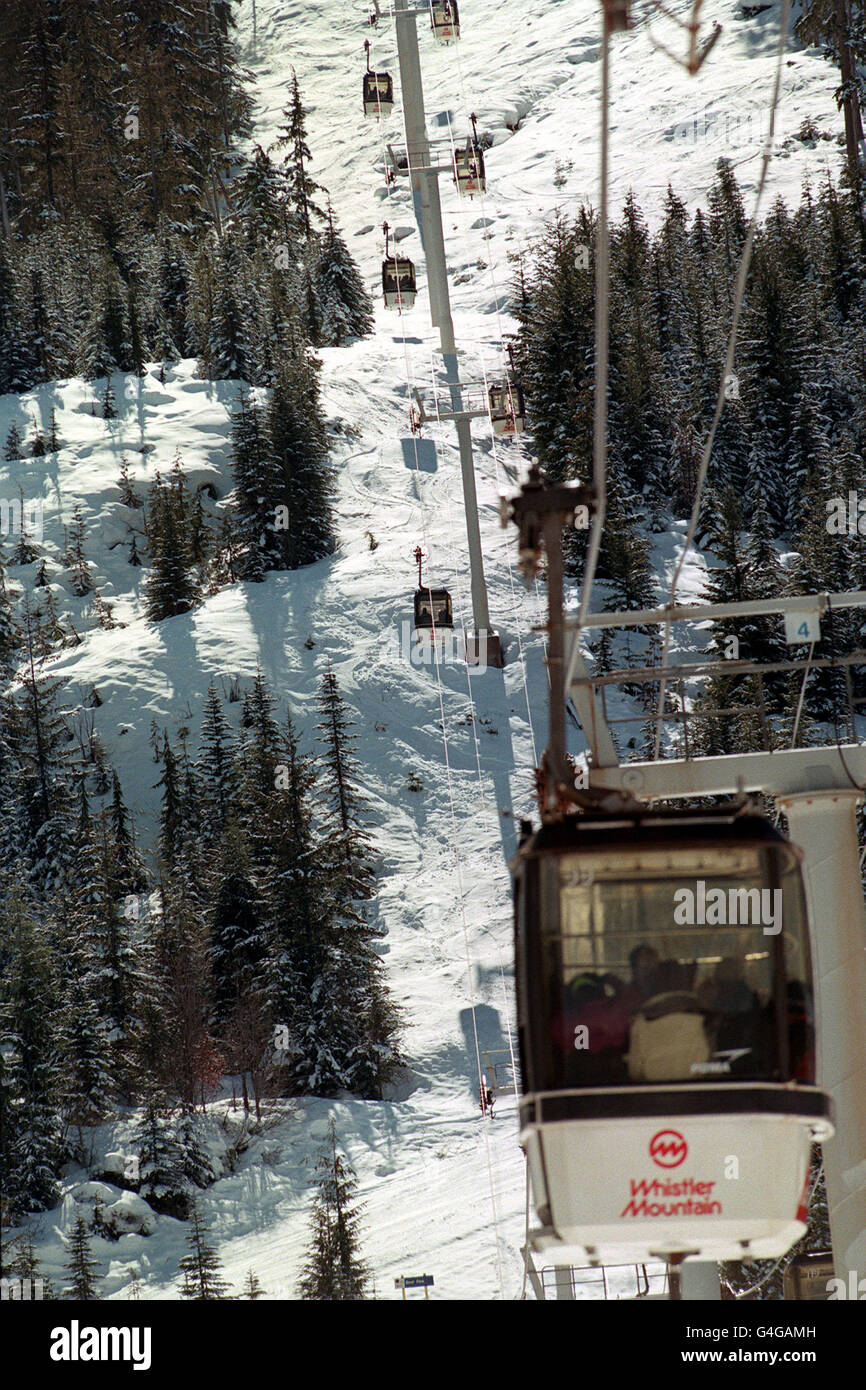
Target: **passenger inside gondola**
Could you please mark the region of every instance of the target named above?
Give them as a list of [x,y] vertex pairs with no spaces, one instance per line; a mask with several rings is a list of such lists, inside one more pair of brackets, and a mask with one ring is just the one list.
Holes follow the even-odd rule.
[[614,972],[579,971],[567,982],[564,990],[562,1013],[553,1021],[554,1040],[567,1057],[567,1079],[570,1084],[609,1084],[627,1079],[626,1063],[631,1021],[646,999],[657,993],[659,958],[654,948],[644,943],[634,947],[629,956],[631,979],[626,983]]
[[602,1085],[626,1079],[623,1059],[629,1036],[629,1011],[625,1000],[622,981],[614,975],[584,970],[574,975],[564,989],[561,1014],[553,1021],[554,1042],[565,1057],[566,1083],[573,1085]]
[[709,1028],[716,1053],[739,1052],[743,1055],[729,1058],[727,1063],[732,1073],[754,1070],[760,1034],[760,1001],[758,995],[746,982],[743,975],[743,964],[737,957],[727,956],[716,964],[713,974],[702,982],[698,991],[701,1002],[707,1011]]
[[694,1074],[694,1069],[708,1062],[711,1051],[704,1010],[693,987],[696,970],[695,963],[682,964],[672,959],[659,964],[655,979],[657,992],[640,1006],[631,1027],[627,1063],[630,1080],[657,1082],[687,1080]]

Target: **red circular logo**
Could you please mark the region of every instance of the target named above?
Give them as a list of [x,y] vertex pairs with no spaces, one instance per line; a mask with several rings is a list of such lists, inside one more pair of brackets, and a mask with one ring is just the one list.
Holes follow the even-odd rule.
[[669,1169],[679,1166],[686,1159],[688,1152],[688,1145],[681,1133],[671,1129],[666,1129],[657,1132],[649,1142],[649,1155],[658,1166]]

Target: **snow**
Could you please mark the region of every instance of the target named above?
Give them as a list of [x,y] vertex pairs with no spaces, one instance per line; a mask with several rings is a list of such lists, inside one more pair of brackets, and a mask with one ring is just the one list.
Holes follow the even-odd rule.
[[[125,454],[140,496],[179,451],[188,480],[213,490],[212,515],[231,487],[227,426],[238,383],[198,381],[192,361],[113,382],[119,417],[104,422],[91,384],[72,379],[0,399],[0,436],[34,416],[46,432],[55,407],[61,452],[0,465],[1,495],[42,497],[45,548],[58,565],[73,508],[79,503],[97,583],[125,627],[97,630],[48,564],[56,595],[85,640],[45,666],[82,703],[96,685],[102,700],[94,721],[133,810],[153,825],[157,774],[148,740],[153,719],[173,735],[200,706],[209,681],[248,683],[259,669],[305,730],[312,728],[317,680],[329,661],[357,720],[358,749],[381,865],[379,906],[389,984],[405,1012],[410,1081],[388,1102],[298,1100],[280,1103],[272,1128],[251,1138],[237,1165],[198,1198],[235,1290],[253,1267],[270,1298],[293,1297],[307,1236],[313,1165],[330,1117],[361,1182],[364,1251],[381,1298],[398,1298],[396,1276],[433,1273],[433,1299],[513,1299],[521,1293],[525,1174],[517,1139],[516,1103],[507,1081],[493,1120],[480,1118],[473,1010],[480,1050],[507,1049],[514,1039],[509,860],[520,818],[533,814],[532,774],[547,726],[539,598],[517,575],[514,536],[499,527],[499,493],[512,487],[523,459],[515,446],[493,446],[486,425],[474,430],[480,514],[491,614],[508,655],[505,670],[470,673],[454,650],[435,662],[412,662],[409,628],[416,544],[426,551],[425,579],[451,589],[458,631],[471,620],[459,464],[452,430],[433,427],[415,441],[408,431],[409,387],[429,384],[436,343],[429,325],[422,252],[406,184],[385,193],[382,139],[402,143],[398,109],[382,133],[360,113],[366,5],[257,0],[258,44],[253,52],[250,6],[239,11],[242,58],[254,75],[259,122],[253,139],[266,146],[274,138],[294,66],[306,106],[314,177],[327,184],[346,239],[377,299],[385,216],[420,269],[417,306],[402,319],[379,306],[374,337],[320,354],[339,486],[340,548],[335,556],[302,571],[227,588],[190,614],[152,626],[142,620],[142,571],[126,564],[126,527],[142,518],[122,506],[116,481]],[[501,369],[513,256],[554,212],[597,197],[598,0],[537,0],[531,11],[482,0],[464,0],[461,44],[446,50],[419,23],[430,133],[464,142],[472,109],[491,136],[486,197],[460,203],[448,177],[441,181],[456,333],[467,381]],[[649,217],[657,217],[669,181],[692,209],[704,201],[718,156],[731,156],[750,207],[775,59],[777,8],[749,21],[727,0],[705,0],[704,33],[719,19],[724,33],[698,78],[690,78],[651,46],[645,20],[613,41],[611,170],[614,213],[632,186]],[[29,1222],[50,1278],[61,1283],[67,1234],[80,1203],[105,1202],[120,1241],[93,1240],[107,1297],[125,1298],[137,1270],[143,1298],[177,1298],[186,1226],[152,1213],[145,1201],[69,1172],[64,1205]],[[786,61],[778,159],[772,165],[765,206],[779,193],[796,203],[803,178],[839,167],[837,144],[793,139],[805,116],[834,138],[841,124],[832,95],[838,77],[815,51],[795,48]],[[99,1130],[108,1177],[131,1146],[132,1118]],[[372,66],[397,73],[392,30],[384,20],[373,38]],[[670,575],[684,532],[656,538],[656,573]],[[213,1106],[208,1123],[224,1151],[226,1124],[240,1119],[227,1100]],[[681,594],[695,596],[704,563],[686,567]],[[682,33],[658,22],[655,35],[681,50]],[[614,1291],[634,1292],[630,1274],[613,1276]]]

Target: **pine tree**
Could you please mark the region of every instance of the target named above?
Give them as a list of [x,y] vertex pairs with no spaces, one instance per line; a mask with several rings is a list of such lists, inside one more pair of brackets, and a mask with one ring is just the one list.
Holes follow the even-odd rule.
[[216,1251],[208,1242],[208,1229],[197,1204],[193,1202],[190,1217],[190,1229],[186,1238],[190,1253],[179,1262],[184,1275],[184,1281],[180,1291],[182,1297],[197,1300],[219,1300],[227,1298],[228,1285],[221,1275],[222,1266]]
[[57,1024],[57,1041],[63,1069],[62,1099],[64,1118],[69,1125],[78,1126],[98,1124],[112,1112],[116,1091],[108,1021],[100,1015],[98,962],[90,962],[85,952],[86,940],[83,933],[68,944],[64,967],[65,981]]
[[161,859],[170,869],[174,867],[179,857],[183,824],[183,806],[177,760],[169,742],[167,731],[164,733],[161,759],[163,766],[163,774],[155,786],[163,788],[163,799],[160,821],[159,847]]
[[121,280],[116,267],[106,260],[97,281],[93,295],[94,308],[80,349],[79,360],[80,374],[90,380],[106,377],[103,417],[109,419],[115,414],[110,376],[113,371],[131,371],[134,366],[128,319]]
[[213,1016],[216,1027],[223,1027],[236,1005],[262,983],[263,965],[268,953],[267,927],[264,907],[253,878],[245,837],[235,822],[229,822],[217,851],[217,862],[213,872],[210,960],[213,983]]
[[359,769],[351,749],[358,739],[349,732],[354,726],[340,693],[335,675],[330,668],[320,679],[318,701],[321,722],[317,725],[323,746],[326,772],[323,788],[328,801],[329,815],[327,824],[328,850],[335,874],[342,878],[341,890],[349,900],[371,898],[375,892],[375,874],[369,831],[365,818],[366,806],[356,786]]
[[142,502],[135,490],[133,482],[129,474],[129,466],[127,458],[124,454],[121,458],[120,475],[117,485],[120,490],[123,504],[133,509],[141,508]]
[[210,335],[205,362],[207,373],[212,379],[250,378],[252,360],[247,328],[249,314],[238,295],[242,257],[241,249],[224,238],[220,246],[217,257]]
[[11,1258],[2,1273],[6,1273],[28,1284],[32,1298],[39,1298],[43,1301],[51,1301],[56,1297],[50,1280],[44,1276],[37,1254],[32,1232],[28,1231],[12,1242]]
[[152,563],[145,584],[145,607],[149,621],[156,622],[188,612],[196,605],[200,596],[199,584],[194,572],[189,500],[180,468],[176,462],[168,487],[158,474],[149,494],[148,540]]
[[4,677],[11,673],[15,663],[15,657],[20,645],[21,633],[6,586],[5,562],[0,551],[0,677]]
[[289,200],[297,223],[308,243],[313,236],[312,221],[313,216],[324,217],[323,211],[314,202],[315,194],[322,189],[307,172],[307,166],[312,158],[306,137],[306,111],[301,100],[296,74],[293,69],[290,102],[283,111],[284,125],[280,127],[280,135],[273,148],[287,148],[287,153],[283,159],[282,170],[286,182]]
[[79,503],[75,505],[66,552],[64,558],[69,574],[69,585],[73,594],[81,598],[93,592],[93,583],[90,567],[83,550],[84,520]]
[[118,413],[116,408],[115,399],[111,378],[108,375],[103,393],[102,404],[102,413],[103,419],[108,420],[116,418]]
[[340,347],[349,337],[363,337],[372,331],[374,320],[372,303],[359,271],[336,225],[329,205],[327,226],[316,265],[316,295],[321,308],[321,323],[322,343]]
[[202,1189],[211,1185],[219,1175],[219,1169],[207,1151],[199,1119],[193,1113],[185,1112],[180,1118],[177,1124],[175,1137],[179,1156],[181,1171],[188,1184],[195,1188]]
[[[0,238],[0,395],[19,390],[24,390],[35,383],[36,377],[28,357],[22,329],[19,297],[16,291],[15,277],[8,258],[9,254],[8,244],[5,238]],[[5,458],[21,456],[9,452],[10,448],[20,447],[20,440],[17,425],[13,422],[7,440]]]
[[6,438],[4,449],[4,460],[8,461],[15,460],[22,457],[22,437],[16,421],[13,421]]
[[289,497],[281,471],[273,454],[271,443],[259,407],[248,397],[241,393],[238,410],[232,416],[231,432],[236,509],[244,551],[241,561],[242,577],[256,581],[262,579],[267,570],[289,566],[287,531],[277,529],[281,516],[280,507],[288,511]]
[[165,1110],[165,1103],[150,1079],[146,1089],[142,1114],[135,1131],[134,1142],[139,1161],[140,1194],[156,1212],[185,1220],[190,1209],[190,1185],[183,1172],[183,1157]]
[[166,235],[161,242],[157,275],[157,288],[160,316],[159,320],[163,335],[158,356],[164,361],[190,355],[190,334],[188,320],[190,309],[191,282],[182,244]]
[[21,892],[13,889],[0,914],[0,946],[5,965],[0,997],[0,1053],[4,1054],[2,1083],[4,1118],[13,1133],[1,1136],[0,1147],[6,1147],[3,1181],[3,1199],[14,1214],[51,1208],[58,1195],[57,1175],[62,1154],[59,1107],[60,1078],[57,1045],[55,1002],[55,982],[44,932]]
[[306,1300],[354,1301],[366,1298],[370,1273],[360,1254],[360,1210],[356,1199],[358,1180],[346,1158],[337,1151],[335,1125],[331,1119],[327,1141],[320,1152],[317,1168],[318,1180],[311,1221],[312,1233],[299,1287],[300,1297]]
[[97,1274],[99,1263],[92,1257],[88,1228],[83,1215],[79,1213],[69,1239],[69,1259],[66,1267],[70,1281],[64,1288],[65,1297],[77,1301],[97,1301],[101,1298]]
[[35,666],[35,636],[31,614],[25,601],[24,612],[26,644],[20,696],[7,707],[16,753],[15,789],[22,809],[26,834],[26,853],[35,885],[45,892],[61,886],[71,865],[70,814],[70,788],[68,782],[68,726],[57,705],[60,682],[37,681]]
[[726,280],[732,290],[734,272],[746,237],[747,221],[742,197],[731,162],[721,157],[716,163],[716,176],[709,194],[709,232],[723,266]]
[[280,496],[274,502],[288,510],[287,523],[283,528],[279,512],[274,523],[283,567],[296,568],[313,563],[332,552],[335,544],[333,513],[334,482],[329,460],[326,434],[320,405],[317,366],[301,353],[290,357],[277,377],[269,400],[267,422],[271,456],[279,472]]
[[234,182],[234,200],[238,221],[246,237],[246,249],[251,253],[264,241],[280,241],[288,252],[286,193],[284,182],[270,158],[260,145],[255,145],[252,159]]

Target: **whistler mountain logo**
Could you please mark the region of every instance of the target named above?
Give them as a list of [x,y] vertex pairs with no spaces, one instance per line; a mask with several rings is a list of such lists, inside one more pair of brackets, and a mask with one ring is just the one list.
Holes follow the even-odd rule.
[[762,925],[764,934],[776,935],[782,930],[782,889],[708,888],[705,880],[697,880],[695,889],[681,888],[674,891],[674,921],[676,925]]
[[670,1129],[656,1132],[651,1139],[649,1145],[649,1155],[658,1166],[669,1169],[677,1167],[683,1163],[688,1153],[688,1144],[680,1132]]
[[152,1332],[149,1327],[105,1327],[81,1326],[78,1320],[73,1319],[68,1327],[54,1327],[51,1332],[50,1358],[55,1361],[119,1361],[132,1362],[134,1370],[148,1370],[151,1365],[151,1344]]

